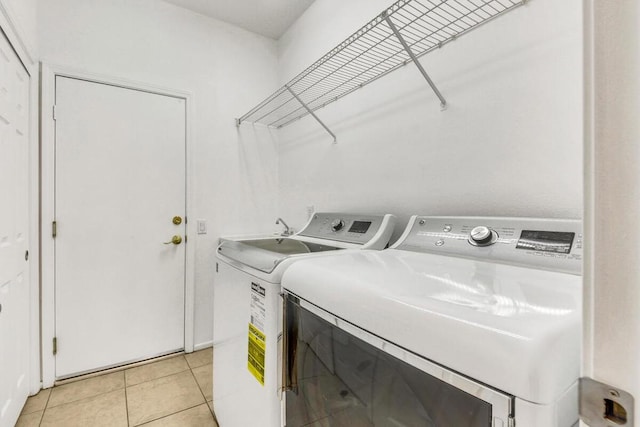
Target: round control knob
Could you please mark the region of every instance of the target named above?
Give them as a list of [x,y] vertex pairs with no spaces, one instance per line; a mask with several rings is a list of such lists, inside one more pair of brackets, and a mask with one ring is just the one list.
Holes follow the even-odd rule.
[[469,237],[469,242],[474,245],[479,246],[485,246],[494,243],[495,239],[495,232],[489,228],[485,226],[477,226],[471,230]]
[[336,232],[340,230],[344,227],[345,224],[343,220],[339,219],[335,219],[335,220],[331,222],[330,226],[333,231]]

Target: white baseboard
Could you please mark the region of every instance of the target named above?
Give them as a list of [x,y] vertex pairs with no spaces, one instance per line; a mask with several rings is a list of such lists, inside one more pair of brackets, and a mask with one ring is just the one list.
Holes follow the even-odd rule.
[[208,348],[213,346],[213,341],[207,341],[207,342],[196,344],[194,344],[194,351],[196,351]]

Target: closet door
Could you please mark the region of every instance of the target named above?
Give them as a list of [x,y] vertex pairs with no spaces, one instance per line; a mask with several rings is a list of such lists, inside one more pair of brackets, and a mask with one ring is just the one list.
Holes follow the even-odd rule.
[[30,286],[28,261],[29,223],[29,97],[30,77],[1,30],[0,32],[0,426],[13,426],[28,395],[28,373],[30,356],[29,343],[29,304]]

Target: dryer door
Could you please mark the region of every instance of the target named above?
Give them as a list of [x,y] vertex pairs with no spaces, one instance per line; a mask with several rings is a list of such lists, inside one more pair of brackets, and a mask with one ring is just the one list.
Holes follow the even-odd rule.
[[[301,426],[317,422],[332,426],[366,426],[487,427],[497,425],[507,425],[512,398],[469,380],[432,363],[406,352],[367,333],[289,294],[287,302],[285,379],[289,387],[285,397],[287,427]],[[455,382],[456,387],[447,381]]]

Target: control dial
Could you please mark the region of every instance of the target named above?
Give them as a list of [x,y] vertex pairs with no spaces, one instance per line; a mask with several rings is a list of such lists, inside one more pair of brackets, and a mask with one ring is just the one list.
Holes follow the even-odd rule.
[[343,220],[341,219],[335,219],[335,220],[331,222],[330,226],[332,230],[332,231],[336,232],[340,230],[344,227],[345,224]]
[[488,227],[484,226],[477,226],[471,230],[469,237],[469,241],[472,245],[479,246],[487,246],[492,244],[496,242],[497,237],[497,233],[493,230]]

